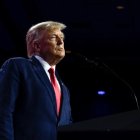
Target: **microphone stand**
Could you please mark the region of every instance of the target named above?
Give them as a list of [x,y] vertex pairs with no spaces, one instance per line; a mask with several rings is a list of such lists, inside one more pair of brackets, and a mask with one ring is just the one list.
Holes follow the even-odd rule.
[[88,59],[88,58],[80,53],[74,53],[70,51],[67,51],[65,52],[69,54],[72,53],[77,56],[81,58],[86,62],[89,64],[96,66],[105,70],[106,70],[112,74],[118,79],[122,81],[130,90],[132,95],[130,96],[133,96],[134,100],[135,100],[138,111],[140,109],[137,97],[135,93],[135,92],[131,86],[127,81],[123,79],[113,70],[106,64],[100,61],[100,62]]
[[137,97],[135,93],[135,92],[131,86],[127,81],[122,78],[113,70],[106,64],[102,62],[96,63],[98,62],[94,63],[96,62],[92,60],[89,60],[89,59],[85,57],[86,59],[84,60],[91,64],[92,64],[96,65],[95,64],[100,68],[102,68],[108,71],[112,74],[117,78],[123,82],[131,91],[132,95],[133,96],[136,103],[137,109],[139,110],[140,109]]

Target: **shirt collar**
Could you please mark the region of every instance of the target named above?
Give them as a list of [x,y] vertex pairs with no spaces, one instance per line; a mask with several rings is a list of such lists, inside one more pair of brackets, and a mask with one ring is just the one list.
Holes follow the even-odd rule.
[[[45,60],[41,57],[37,55],[35,55],[35,57],[38,61],[39,59],[39,61],[45,70],[48,71],[51,67]],[[53,67],[55,71],[55,67],[56,66],[52,66],[52,69]]]

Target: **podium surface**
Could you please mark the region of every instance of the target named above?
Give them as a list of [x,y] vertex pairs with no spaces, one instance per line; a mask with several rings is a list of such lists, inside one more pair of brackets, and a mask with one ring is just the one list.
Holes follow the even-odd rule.
[[140,137],[140,110],[133,110],[128,112],[120,113],[103,117],[96,118],[79,122],[64,126],[59,127],[58,132],[58,139],[66,139],[71,138],[71,139],[75,138],[80,139],[85,139],[89,138],[91,139],[96,137],[97,138],[98,136],[98,139],[102,138],[106,139],[105,138],[115,139],[116,138],[131,137],[133,138],[139,135]]

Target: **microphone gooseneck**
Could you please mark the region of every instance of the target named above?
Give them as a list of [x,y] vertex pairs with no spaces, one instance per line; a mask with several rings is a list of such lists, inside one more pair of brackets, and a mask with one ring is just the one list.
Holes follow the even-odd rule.
[[137,97],[135,93],[135,92],[132,87],[127,81],[122,78],[112,69],[106,64],[103,62],[98,58],[98,62],[97,60],[91,60],[89,59],[85,56],[80,53],[78,53],[70,51],[66,51],[67,54],[72,54],[76,55],[76,56],[81,58],[83,60],[89,64],[93,65],[97,67],[105,70],[109,72],[113,75],[118,79],[121,81],[130,89],[133,99],[134,98],[138,111],[140,109]]

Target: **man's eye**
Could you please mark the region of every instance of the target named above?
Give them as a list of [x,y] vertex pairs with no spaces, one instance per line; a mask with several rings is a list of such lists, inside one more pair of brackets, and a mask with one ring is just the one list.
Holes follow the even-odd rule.
[[55,36],[51,36],[50,35],[49,40],[53,40],[51,41],[59,39],[64,40],[64,37],[62,36],[59,37]]
[[49,37],[50,40],[53,40],[57,38],[54,36]]

